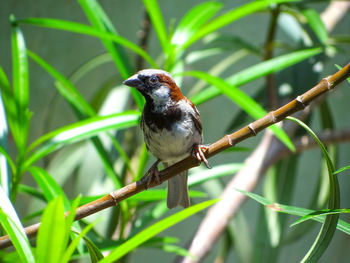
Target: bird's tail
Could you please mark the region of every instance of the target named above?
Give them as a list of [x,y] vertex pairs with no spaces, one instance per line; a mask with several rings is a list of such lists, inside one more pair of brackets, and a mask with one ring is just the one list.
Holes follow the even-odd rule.
[[190,206],[190,201],[188,193],[187,181],[188,175],[188,171],[185,171],[173,177],[168,180],[168,186],[167,203],[168,209],[173,208],[179,205],[185,208]]

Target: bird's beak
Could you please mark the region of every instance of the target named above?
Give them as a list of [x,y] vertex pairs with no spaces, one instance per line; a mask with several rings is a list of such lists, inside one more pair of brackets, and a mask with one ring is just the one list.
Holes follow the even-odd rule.
[[138,74],[136,74],[132,76],[123,82],[123,84],[128,86],[133,87],[137,89],[142,89],[144,87],[144,83],[138,78]]

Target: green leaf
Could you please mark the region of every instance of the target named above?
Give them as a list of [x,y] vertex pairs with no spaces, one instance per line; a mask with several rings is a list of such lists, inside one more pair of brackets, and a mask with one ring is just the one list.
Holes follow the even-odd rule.
[[[314,210],[293,206],[285,205],[277,203],[275,203],[263,197],[253,193],[248,192],[243,190],[235,189],[236,190],[265,206],[270,209],[276,212],[283,213],[291,215],[299,216],[301,217],[311,213],[315,212]],[[337,225],[337,229],[349,235],[350,235],[350,224],[344,221],[340,220],[339,220]],[[325,216],[318,216],[320,217],[316,217],[310,218],[313,220],[322,223],[324,223],[325,219]]]
[[191,45],[200,39],[209,34],[237,20],[250,14],[254,13],[267,7],[272,4],[291,2],[291,0],[273,0],[269,1],[256,1],[243,5],[224,14],[218,17],[206,24],[201,27],[183,46],[184,49],[188,48]]
[[199,4],[193,8],[189,11],[187,13],[181,20],[178,25],[171,39],[171,43],[177,45],[181,45],[188,41],[188,40],[198,29],[218,12],[222,7],[222,3],[212,1],[206,2]]
[[301,223],[314,218],[317,217],[321,216],[337,214],[346,213],[350,213],[350,209],[332,209],[334,210],[328,209],[324,209],[326,210],[319,210],[306,215],[299,219],[290,225],[293,226],[294,226]]
[[[19,120],[17,116],[18,116],[18,111],[13,93],[11,87],[11,86],[7,77],[1,66],[0,67],[0,77],[1,97],[3,98],[3,102],[5,107],[7,120],[9,124],[14,140],[17,140],[20,136]],[[15,143],[18,145],[19,141]]]
[[[163,189],[149,189],[149,190],[141,192],[128,198],[128,201],[144,201],[148,202],[153,201],[165,200],[167,195],[167,190]],[[191,198],[196,197],[204,197],[206,196],[203,192],[190,190],[189,193],[189,195]]]
[[240,163],[233,163],[231,164],[227,164],[214,166],[212,169],[208,169],[200,167],[196,168],[190,170],[190,172],[188,180],[188,186],[195,186],[207,181],[218,178],[228,175],[231,175],[237,172],[242,168],[244,167],[244,164]]
[[19,133],[15,139],[20,155],[23,154],[27,141],[29,125],[30,114],[28,109],[29,95],[29,91],[28,62],[25,43],[23,35],[21,31],[15,22],[15,17],[11,14],[10,19],[12,26],[12,30],[11,34],[12,38],[12,52],[13,70],[12,68],[13,76],[13,93],[17,108],[17,113]]
[[1,89],[0,92],[0,185],[8,196],[10,195],[10,173],[9,164],[11,167],[12,171],[14,171],[15,167],[13,162],[8,153],[8,129],[5,110],[3,100],[1,94]]
[[[230,84],[229,82],[215,76],[212,76],[204,72],[194,71],[186,72],[182,74],[187,75],[193,76],[206,81],[210,84],[214,86],[223,94],[224,94],[237,104],[241,108],[247,113],[255,119],[263,118],[267,113],[260,105],[247,95],[235,86]],[[273,131],[274,135],[284,143],[291,151],[296,150],[292,142],[289,137],[284,131],[281,127],[274,125],[268,128]]]
[[[80,0],[79,2],[86,14],[90,21],[97,30],[108,33],[112,33],[113,35],[117,35],[117,32],[112,23],[97,0]],[[123,48],[119,45],[114,45],[111,39],[101,39],[104,45],[112,57],[123,78],[125,79],[134,73],[134,70],[131,65],[130,60]],[[134,89],[130,89],[133,97],[139,109],[142,109],[144,102],[143,96],[138,92]],[[138,52],[141,52],[143,56],[142,56],[147,62],[150,57],[147,53],[137,46],[129,42],[129,48],[134,49],[136,48]],[[156,64],[152,62],[151,65],[156,66]]]
[[60,262],[64,262],[62,263],[68,262],[76,249],[80,241],[92,228],[95,224],[96,223],[91,223],[82,230],[79,234],[70,244],[66,250]]
[[148,13],[159,40],[163,51],[166,55],[168,52],[169,44],[169,40],[167,34],[166,28],[164,22],[157,0],[143,0],[144,5]]
[[158,67],[154,60],[143,50],[135,44],[128,40],[120,36],[111,33],[107,33],[93,28],[89,26],[79,23],[62,20],[46,18],[29,18],[25,19],[21,19],[16,21],[18,23],[29,24],[42,27],[51,28],[68,31],[101,38],[104,39],[110,40],[121,45],[126,47],[130,49],[142,57],[154,68],[158,68]]
[[11,202],[1,186],[0,187],[0,223],[6,232],[9,236],[22,262],[35,262],[34,258],[29,241],[26,235],[23,227]]
[[215,199],[213,200],[209,200],[185,209],[158,222],[147,228],[125,242],[121,245],[115,249],[106,257],[100,262],[102,263],[115,261],[116,260],[127,254],[146,241],[159,233],[181,221],[194,214],[210,206],[219,200]]
[[92,108],[85,100],[73,85],[73,84],[60,73],[45,61],[37,55],[31,51],[27,50],[28,55],[37,63],[42,67],[53,77],[57,80],[57,88],[63,97],[78,110],[78,112],[86,116],[95,116],[96,114]]
[[115,129],[123,129],[137,125],[139,122],[140,112],[128,111],[127,112],[119,113],[101,117],[95,117],[81,121],[75,123],[58,129],[44,135],[31,144],[29,151],[35,149],[33,148],[38,147],[26,160],[26,166],[28,167],[38,160],[65,145],[74,143],[95,136],[100,132]]
[[84,236],[83,237],[83,238],[85,242],[89,252],[90,258],[92,263],[96,263],[100,260],[104,258],[104,257],[100,250],[99,249],[88,237]]
[[41,190],[42,190],[46,200],[48,202],[54,199],[58,196],[62,196],[64,203],[64,207],[67,211],[70,207],[70,203],[63,190],[51,176],[48,172],[46,172],[43,168],[39,167],[31,166],[28,170],[33,176],[33,177],[39,186]]
[[19,184],[18,189],[18,191],[24,194],[26,194],[32,197],[34,197],[44,202],[46,202],[46,199],[42,192],[35,188],[27,185]]
[[[322,52],[322,48],[311,48],[313,49],[308,49],[297,51],[276,57],[266,61],[257,64],[243,70],[224,80],[231,85],[238,87],[247,83],[254,80],[272,73],[277,72]],[[211,86],[195,96],[190,99],[197,105],[207,101],[221,94],[220,90],[213,86]]]
[[318,12],[316,12],[316,10],[309,8],[308,9],[304,9],[303,8],[302,13],[305,17],[306,18],[309,25],[316,35],[319,40],[323,45],[327,45],[329,37],[327,30],[323,22],[322,21],[320,16]]
[[[327,215],[325,220],[319,233],[311,248],[301,261],[303,262],[316,262],[322,255],[328,246],[332,238],[336,228],[339,217],[339,214],[332,215]],[[295,118],[291,117],[286,118],[294,122],[295,122],[305,129],[316,141],[321,149],[323,156],[325,159],[327,164],[329,180],[329,192],[328,209],[338,209],[340,204],[339,187],[338,181],[336,175],[334,175],[335,169],[330,157],[325,147],[315,134],[306,124],[299,120]]]
[[59,263],[65,249],[66,231],[66,227],[63,204],[63,200],[60,195],[48,204],[44,211],[41,221],[40,227],[38,231],[37,240],[36,257],[37,263]]
[[333,173],[335,175],[344,171],[350,169],[350,165],[343,167],[339,169]]

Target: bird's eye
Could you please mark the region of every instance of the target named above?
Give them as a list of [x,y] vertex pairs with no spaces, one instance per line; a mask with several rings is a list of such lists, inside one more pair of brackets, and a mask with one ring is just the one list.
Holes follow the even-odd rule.
[[154,85],[154,84],[158,83],[158,77],[156,76],[151,76],[149,79],[149,83]]

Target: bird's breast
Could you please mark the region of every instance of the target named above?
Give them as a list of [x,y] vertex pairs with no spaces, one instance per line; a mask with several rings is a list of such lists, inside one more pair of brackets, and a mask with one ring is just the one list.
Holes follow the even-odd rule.
[[161,115],[153,114],[153,118],[151,118],[144,113],[141,122],[141,127],[144,133],[144,136],[147,147],[154,156],[165,162],[174,163],[186,157],[190,154],[194,144],[201,144],[202,138],[201,134],[195,126],[193,120],[189,114],[180,110],[179,112],[174,112],[176,115]]

